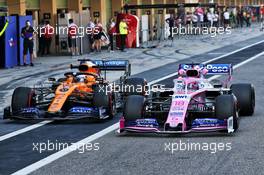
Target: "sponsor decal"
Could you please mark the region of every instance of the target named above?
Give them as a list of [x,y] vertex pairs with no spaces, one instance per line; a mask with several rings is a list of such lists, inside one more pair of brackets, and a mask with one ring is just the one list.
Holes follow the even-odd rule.
[[175,117],[183,117],[184,113],[182,112],[172,112],[171,111],[170,116]]
[[186,70],[192,67],[189,65],[183,65],[182,68]]
[[224,126],[225,124],[224,120],[215,119],[205,118],[203,119],[195,119],[192,124],[192,127],[213,127],[220,126]]
[[185,102],[186,101],[181,100],[181,101],[178,100],[173,102],[173,106],[184,106]]
[[89,114],[94,110],[92,108],[86,107],[74,107],[70,109],[69,112],[70,113],[74,113],[85,114]]
[[185,99],[189,97],[186,95],[176,95],[175,98],[178,99]]
[[210,73],[229,73],[230,67],[228,64],[208,64],[206,67],[206,68],[209,72]]
[[121,61],[123,60],[118,61],[120,60],[112,61],[101,61],[97,60],[99,61],[94,61],[95,64],[99,66],[126,66],[127,65],[127,61]]
[[204,65],[202,64],[181,64],[180,67],[180,69],[189,70],[187,69],[192,69],[194,67],[198,69],[203,69],[204,67]]
[[185,110],[185,108],[180,106],[173,106],[171,109],[171,111],[181,111]]
[[16,43],[12,37],[8,40],[8,42],[10,47],[14,47],[16,44]]
[[155,119],[138,119],[135,121],[135,125],[141,127],[139,126],[148,127],[158,127],[159,126],[157,120]]
[[209,106],[195,104],[189,107],[191,108],[188,108],[192,110],[203,111],[213,111],[213,108]]
[[22,110],[18,113],[23,114],[34,114],[38,115],[39,113],[39,109],[37,108],[22,108],[24,109],[20,109]]

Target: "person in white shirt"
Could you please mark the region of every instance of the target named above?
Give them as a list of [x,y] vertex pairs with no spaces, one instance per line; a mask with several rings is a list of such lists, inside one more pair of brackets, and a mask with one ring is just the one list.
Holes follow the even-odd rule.
[[204,21],[204,14],[202,13],[198,13],[199,21],[201,25]]
[[229,25],[230,21],[230,12],[229,14],[228,10],[226,10],[223,15],[224,17],[224,23],[226,29]]
[[186,19],[186,25],[191,25],[192,18],[192,14],[189,12],[187,12]]
[[92,34],[95,27],[95,25],[92,20],[92,18],[90,18],[90,20],[87,26],[87,28],[90,32],[91,31],[88,35],[89,43],[90,51],[92,51],[93,53],[94,47],[94,43],[93,34]]
[[212,27],[213,26],[213,22],[214,14],[210,12],[208,12],[207,15],[207,19],[209,23],[209,27]]
[[213,25],[214,27],[218,27],[218,25],[219,17],[218,12],[215,12],[214,16],[213,14]]
[[197,27],[198,17],[196,14],[192,14],[192,23],[194,27]]

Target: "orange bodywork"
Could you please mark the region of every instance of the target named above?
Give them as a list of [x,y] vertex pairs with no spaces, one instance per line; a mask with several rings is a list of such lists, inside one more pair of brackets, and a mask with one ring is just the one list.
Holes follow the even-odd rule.
[[[55,113],[60,112],[64,104],[68,98],[70,96],[74,93],[72,92],[84,92],[89,93],[93,92],[92,86],[95,84],[96,84],[96,76],[86,75],[83,82],[75,82],[74,77],[72,76],[67,77],[67,80],[57,87],[56,91],[55,92],[55,96],[53,100],[48,109],[48,112],[51,113]],[[99,76],[98,71],[98,70],[94,68],[90,68],[86,71],[81,71],[84,72],[92,73]]]

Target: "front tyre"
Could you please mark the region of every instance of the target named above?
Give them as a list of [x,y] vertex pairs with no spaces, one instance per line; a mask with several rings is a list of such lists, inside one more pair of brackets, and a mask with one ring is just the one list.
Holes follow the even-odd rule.
[[11,107],[13,112],[16,112],[24,108],[34,107],[35,106],[35,102],[34,98],[35,94],[33,90],[31,88],[25,87],[19,87],[14,90],[12,97]]
[[93,97],[93,105],[96,107],[103,107],[107,109],[109,117],[109,119],[112,119],[114,116],[116,111],[115,106],[115,101],[113,93],[109,90],[107,85],[98,85],[93,88],[94,92]]
[[145,103],[146,101],[145,97],[140,95],[131,95],[130,97],[129,95],[125,103],[124,112],[124,117],[125,121],[134,121],[134,120],[143,118],[144,114]]
[[232,92],[236,97],[238,102],[239,110],[240,115],[245,116],[251,116],[254,114],[255,106],[255,93],[254,86],[251,84],[233,84],[231,87]]
[[221,95],[217,97],[216,96],[215,114],[217,118],[222,120],[227,119],[232,116],[233,116],[233,129],[236,131],[238,129],[239,125],[237,111],[237,107],[235,97],[232,95]]

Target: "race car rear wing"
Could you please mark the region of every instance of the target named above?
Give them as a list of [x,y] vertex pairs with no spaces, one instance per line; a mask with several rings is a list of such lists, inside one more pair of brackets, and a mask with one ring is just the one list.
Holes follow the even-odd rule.
[[105,71],[105,79],[106,77],[106,72],[109,71],[125,71],[124,76],[130,76],[131,74],[131,65],[128,60],[97,60],[83,59],[79,59],[80,64],[84,63],[88,61],[90,61],[94,63],[96,65],[93,67],[98,68],[102,71]]
[[92,62],[102,71],[129,71],[130,67],[130,64],[128,60],[93,60]]
[[205,68],[208,70],[207,76],[208,75],[232,75],[233,71],[233,69],[232,64],[205,64],[194,63],[190,64],[180,64],[179,66],[179,70],[181,69],[185,70],[185,71],[189,69],[195,68],[199,67],[198,68],[201,70]]

